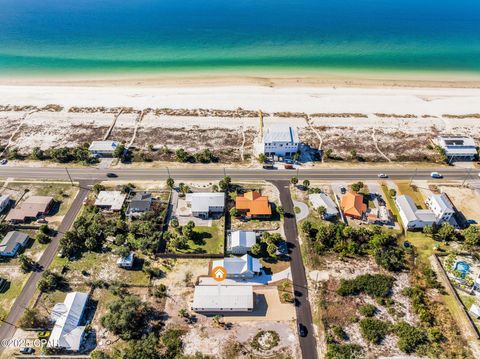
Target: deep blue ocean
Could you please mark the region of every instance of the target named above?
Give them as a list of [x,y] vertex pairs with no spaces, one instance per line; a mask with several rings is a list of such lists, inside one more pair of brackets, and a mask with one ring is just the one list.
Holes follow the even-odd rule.
[[0,0],[0,74],[111,72],[133,73],[142,72],[261,70],[265,69],[288,70],[364,70],[480,72],[480,0],[219,0]]

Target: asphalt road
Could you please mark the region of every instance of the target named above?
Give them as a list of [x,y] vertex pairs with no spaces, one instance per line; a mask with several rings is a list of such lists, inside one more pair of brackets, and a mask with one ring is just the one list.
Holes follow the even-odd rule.
[[[377,169],[365,168],[345,169],[341,168],[329,169],[319,169],[315,168],[295,170],[273,170],[238,168],[207,168],[200,166],[192,166],[192,168],[172,168],[146,169],[124,168],[115,169],[83,168],[70,168],[48,167],[34,168],[11,166],[0,166],[0,176],[5,178],[46,179],[69,180],[69,175],[74,180],[105,180],[109,179],[106,175],[109,171],[115,173],[118,177],[110,179],[126,180],[164,180],[170,176],[176,180],[214,180],[219,179],[226,175],[238,180],[242,179],[255,180],[282,180],[289,179],[294,176],[298,176],[300,180],[306,179],[313,180],[359,180],[378,179],[378,173],[386,173],[392,180],[409,179],[414,178],[418,180],[423,179],[431,179],[430,174],[433,170],[408,168],[398,169]],[[451,167],[437,169],[443,175],[445,180],[479,180],[478,171],[467,169]]]
[[[40,269],[32,273],[24,286],[22,291],[14,303],[8,316],[0,328],[0,339],[8,339],[12,338],[16,330],[16,323],[20,318],[25,308],[27,308],[36,290],[37,284],[45,270],[49,267],[55,256],[59,246],[60,240],[69,229],[73,223],[89,191],[88,187],[89,183],[81,182],[79,191],[72,204],[60,225],[56,236],[52,240],[42,255],[38,263]],[[0,352],[5,348],[0,346]]]
[[300,245],[298,241],[297,229],[293,203],[291,198],[289,180],[271,181],[278,189],[280,193],[280,199],[285,212],[284,223],[284,230],[286,238],[292,247],[291,256],[291,266],[292,278],[295,294],[297,325],[301,323],[306,327],[308,332],[304,338],[299,336],[299,340],[302,354],[302,358],[309,359],[317,359],[318,356],[311,311],[310,303],[308,299],[308,285],[304,266],[301,254]]

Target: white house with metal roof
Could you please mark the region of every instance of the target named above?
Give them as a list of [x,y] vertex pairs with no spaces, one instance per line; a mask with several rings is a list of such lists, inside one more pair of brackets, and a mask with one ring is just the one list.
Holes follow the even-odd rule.
[[401,195],[396,197],[395,201],[404,229],[420,229],[428,225],[433,225],[436,221],[435,213],[431,210],[418,209],[411,197],[406,195]]
[[94,155],[99,156],[112,156],[115,150],[119,144],[119,142],[115,141],[110,141],[106,140],[108,141],[93,141],[89,147],[89,151]]
[[449,162],[458,161],[471,161],[475,159],[477,155],[477,148],[475,142],[472,137],[453,136],[445,137],[439,136],[436,140],[437,145],[444,149],[446,155],[449,161]]
[[207,219],[213,214],[220,214],[224,212],[225,204],[225,193],[221,192],[206,192],[204,193],[190,193],[186,194],[186,199],[185,199],[191,210],[191,214],[196,217]]
[[269,126],[264,129],[263,144],[263,153],[269,157],[279,156],[288,158],[294,155],[299,150],[299,141],[298,132],[296,128],[288,126],[276,125],[272,126]]
[[453,205],[445,193],[439,194],[433,194],[426,200],[426,204],[430,210],[432,210],[436,218],[436,223],[439,224],[446,222],[449,222],[452,217],[455,213],[455,209],[454,209]]
[[119,191],[100,191],[97,196],[96,200],[94,204],[95,206],[108,211],[120,211],[126,198],[126,194]]
[[246,254],[251,248],[255,243],[256,245],[257,237],[256,232],[252,231],[244,231],[238,230],[240,231],[234,231],[230,233],[227,237],[227,252],[240,255],[241,254]]
[[339,211],[336,205],[332,199],[326,194],[322,192],[323,193],[315,193],[309,195],[309,199],[314,209],[318,209],[320,207],[324,207],[326,211],[323,216],[325,219],[334,218],[339,215]]
[[248,254],[246,254],[241,257],[229,257],[219,260],[213,261],[212,269],[218,266],[221,266],[225,268],[227,273],[227,278],[246,278],[251,279],[256,275],[260,274],[262,266],[259,259],[253,257]]
[[191,309],[197,312],[251,312],[254,307],[254,298],[253,287],[248,285],[222,285],[221,284],[212,286],[200,285],[195,287],[193,303]]
[[88,293],[72,292],[68,293],[63,303],[59,303],[55,304],[51,316],[51,318],[55,323],[47,344],[47,347],[52,348],[60,348],[69,351],[78,352],[83,342],[85,328],[84,326],[80,326],[88,299]]
[[13,257],[23,248],[28,244],[29,236],[25,233],[17,231],[9,231],[4,237],[0,244],[0,256],[5,257]]

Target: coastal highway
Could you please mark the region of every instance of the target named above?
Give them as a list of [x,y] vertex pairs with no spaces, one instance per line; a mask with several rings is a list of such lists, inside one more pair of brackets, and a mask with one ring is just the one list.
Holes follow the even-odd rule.
[[[419,180],[431,179],[430,174],[434,169],[400,168],[396,169],[348,168],[313,168],[294,170],[273,170],[242,168],[209,168],[205,166],[193,166],[189,168],[153,168],[149,169],[143,168],[118,168],[114,169],[82,168],[40,167],[21,167],[5,165],[0,167],[0,178],[66,180],[70,177],[75,181],[86,180],[92,181],[110,179],[114,180],[143,181],[164,180],[170,176],[176,180],[217,180],[227,175],[236,180],[284,180],[296,176],[300,179],[319,180],[367,180],[377,179],[379,173],[384,173],[394,180],[409,179],[413,178]],[[450,167],[452,168],[440,168],[436,170],[442,174],[445,180],[478,180],[478,170]],[[107,178],[109,172],[117,174],[117,178]]]

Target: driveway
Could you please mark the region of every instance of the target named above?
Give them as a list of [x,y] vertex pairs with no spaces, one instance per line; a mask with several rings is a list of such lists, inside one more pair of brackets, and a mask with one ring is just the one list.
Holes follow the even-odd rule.
[[303,202],[293,200],[293,204],[295,208],[296,207],[300,209],[300,211],[299,213],[295,213],[297,223],[298,222],[299,222],[306,218],[309,215],[310,211],[309,206]]
[[243,313],[236,315],[225,315],[223,319],[228,322],[240,322],[263,321],[289,321],[295,319],[295,308],[293,304],[285,303],[281,303],[277,288],[275,287],[259,287],[254,289],[255,297],[255,303],[253,312],[247,314]]
[[299,337],[299,341],[303,358],[314,359],[318,359],[318,354],[315,334],[312,317],[312,313],[309,298],[307,277],[300,250],[300,245],[298,239],[296,221],[294,217],[294,208],[290,191],[290,184],[288,180],[272,181],[279,191],[281,203],[285,211],[284,226],[284,230],[287,241],[292,246],[291,261],[292,278],[295,295],[296,306],[295,306],[297,322],[302,324],[306,327],[308,332],[306,337]]

